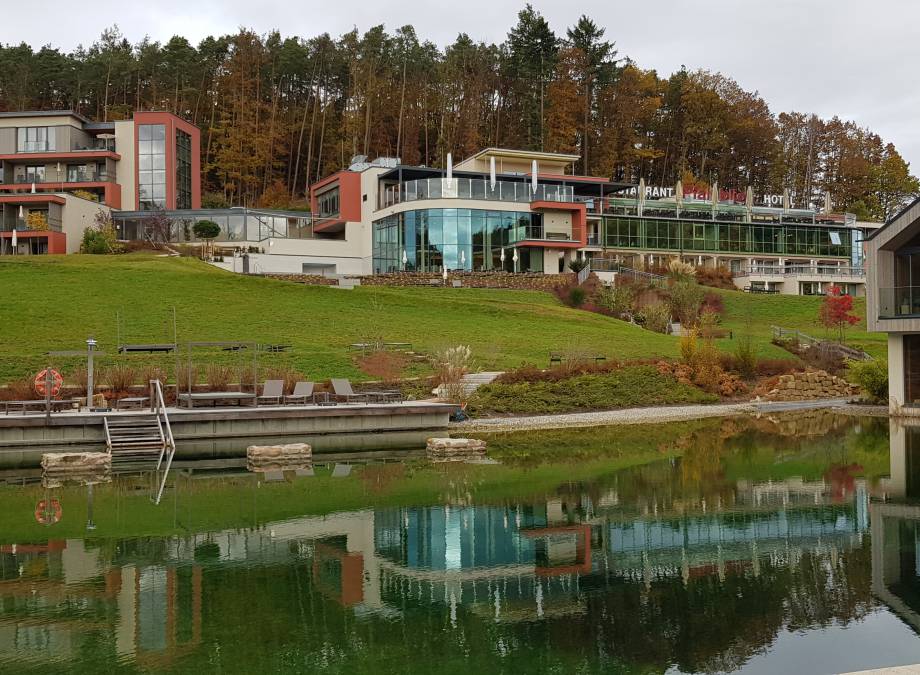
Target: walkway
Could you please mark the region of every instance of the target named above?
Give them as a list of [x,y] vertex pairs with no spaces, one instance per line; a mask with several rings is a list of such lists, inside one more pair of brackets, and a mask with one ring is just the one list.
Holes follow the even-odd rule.
[[762,414],[789,411],[840,407],[847,404],[846,399],[826,399],[817,401],[797,402],[779,402],[720,404],[635,408],[593,412],[523,417],[507,417],[474,419],[449,425],[454,430],[488,432],[569,428],[600,426],[674,422],[716,417],[728,417],[746,414]]

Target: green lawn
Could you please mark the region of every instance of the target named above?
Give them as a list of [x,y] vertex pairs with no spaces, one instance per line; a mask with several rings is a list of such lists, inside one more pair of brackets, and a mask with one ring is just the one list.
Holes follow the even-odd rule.
[[[172,340],[171,307],[177,307],[179,341],[241,340],[293,344],[291,353],[262,355],[261,366],[290,365],[316,380],[337,376],[363,378],[348,344],[378,338],[394,342],[411,342],[416,351],[428,352],[455,344],[470,344],[478,367],[506,369],[528,362],[545,367],[549,351],[584,350],[618,358],[677,355],[677,339],[652,333],[616,320],[562,306],[551,294],[525,291],[428,288],[360,288],[350,291],[230,274],[193,259],[144,256],[86,256],[7,258],[0,262],[0,382],[34,372],[46,362],[45,351],[83,348],[86,336],[94,334],[108,355],[102,365],[113,363],[116,340],[116,311],[123,312],[127,342],[160,342]],[[118,357],[119,362],[139,365],[156,359],[142,356]],[[200,366],[212,358],[232,360],[232,354],[201,355]],[[175,359],[164,359],[172,373]],[[59,356],[54,364],[67,365]]]
[[[810,296],[765,295],[744,293],[737,291],[716,291],[723,297],[724,309],[722,325],[732,330],[736,339],[739,335],[750,334],[757,344],[761,356],[782,358],[789,356],[788,352],[771,344],[772,326],[795,329],[816,338],[834,337],[816,321],[823,298]],[[846,341],[848,345],[861,349],[878,358],[887,358],[887,336],[883,333],[866,333],[865,312],[865,298],[856,298],[853,312],[863,318],[859,324],[847,330]],[[729,340],[719,340],[719,347],[724,351],[734,350],[734,343]]]

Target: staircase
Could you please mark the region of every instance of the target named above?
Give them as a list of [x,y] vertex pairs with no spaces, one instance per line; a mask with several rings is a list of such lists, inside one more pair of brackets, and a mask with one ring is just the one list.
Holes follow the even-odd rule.
[[104,421],[107,449],[114,463],[156,461],[167,446],[167,441],[159,415],[152,414],[124,416],[105,416]]

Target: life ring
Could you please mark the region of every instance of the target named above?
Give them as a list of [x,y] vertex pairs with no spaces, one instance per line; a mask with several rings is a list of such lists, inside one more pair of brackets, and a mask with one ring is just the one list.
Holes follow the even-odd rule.
[[[47,395],[47,388],[49,377],[49,369],[44,369],[35,376],[34,383],[34,387],[37,393],[41,396]],[[56,397],[60,392],[63,385],[63,377],[56,369],[50,369],[50,374],[51,396]]]
[[44,525],[50,525],[58,523],[62,517],[62,507],[58,499],[51,499],[50,502],[46,500],[40,500],[36,505],[34,515],[37,522]]

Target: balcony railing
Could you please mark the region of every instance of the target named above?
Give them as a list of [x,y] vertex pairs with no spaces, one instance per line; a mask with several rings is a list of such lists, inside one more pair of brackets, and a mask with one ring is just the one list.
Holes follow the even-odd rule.
[[538,184],[535,192],[530,182],[497,181],[493,189],[488,179],[453,178],[449,181],[445,178],[429,178],[405,182],[401,185],[387,186],[381,194],[379,208],[384,208],[405,202],[438,199],[460,199],[528,203],[538,201],[573,202],[573,190],[571,186]]
[[20,174],[13,177],[13,183],[27,185],[34,182],[37,186],[48,185],[53,186],[61,183],[90,182],[107,182],[114,181],[114,176],[104,172],[94,172],[79,171],[77,172],[69,172],[64,176],[55,180],[46,174]]
[[747,269],[734,272],[735,277],[759,276],[826,276],[865,277],[865,269],[861,267],[840,266],[832,265],[754,265]]
[[890,318],[913,317],[920,318],[920,286],[905,286],[899,287],[879,288],[879,303],[878,314],[879,318]]
[[547,232],[543,226],[517,226],[514,231],[514,236],[516,241],[532,240],[543,241],[553,241],[570,242],[574,240],[570,233],[560,232]]

